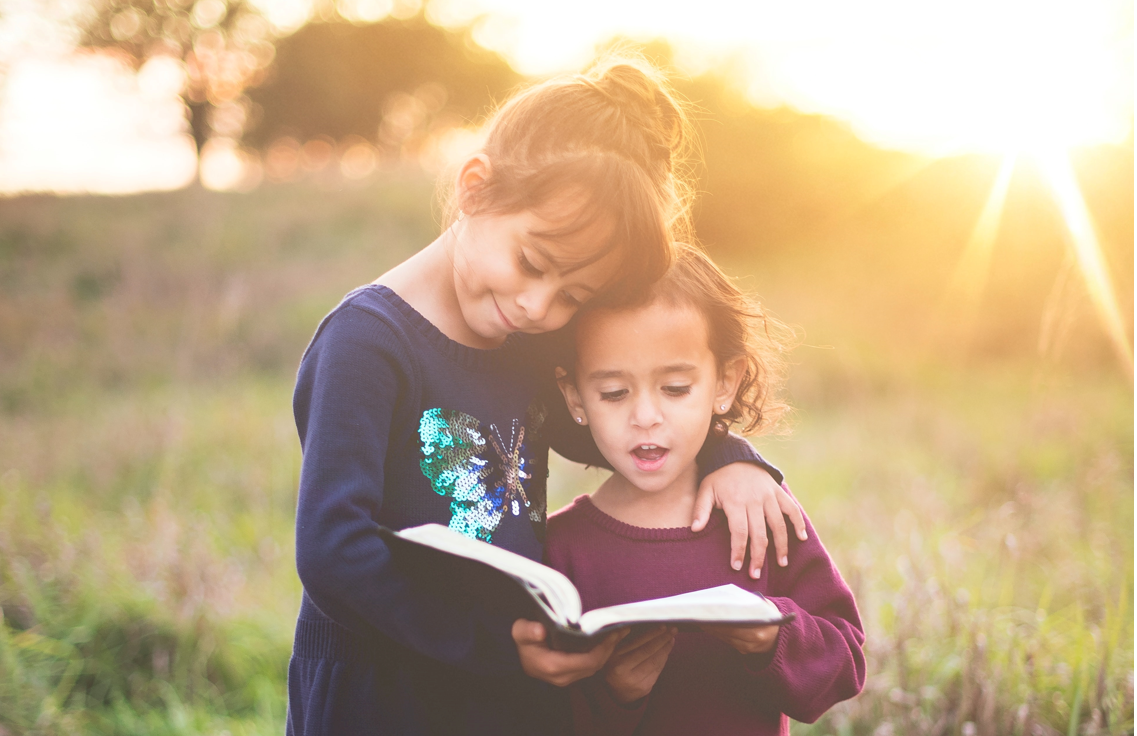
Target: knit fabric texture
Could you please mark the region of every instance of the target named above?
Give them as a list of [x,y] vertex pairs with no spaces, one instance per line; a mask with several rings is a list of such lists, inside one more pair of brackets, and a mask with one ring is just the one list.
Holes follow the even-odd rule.
[[572,709],[576,734],[679,736],[695,733],[789,735],[788,718],[812,723],[834,704],[857,694],[865,683],[864,630],[852,595],[807,518],[808,541],[800,542],[791,535],[788,567],[778,567],[770,544],[760,580],[752,580],[744,571],[733,571],[726,562],[730,541],[725,517],[716,511],[707,527],[695,534],[688,528],[639,528],[617,520],[598,509],[588,496],[580,496],[570,505],[549,517],[546,563],[567,575],[580,591],[584,610],[668,596],[729,584],[766,595],[784,614],[793,613],[796,619],[780,628],[774,649],[767,653],[744,655],[707,633],[681,631],[665,666],[649,696],[627,706],[616,701],[604,683],[602,672],[572,687]]

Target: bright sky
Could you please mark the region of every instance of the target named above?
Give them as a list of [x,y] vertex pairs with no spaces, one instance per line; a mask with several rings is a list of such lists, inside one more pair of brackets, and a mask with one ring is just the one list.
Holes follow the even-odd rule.
[[[619,33],[641,40],[665,35],[677,45],[680,62],[693,72],[724,63],[731,65],[757,105],[786,105],[847,120],[861,136],[882,146],[939,154],[967,151],[1049,150],[1074,145],[1125,141],[1131,132],[1133,109],[1133,3],[1127,0],[705,0],[696,4],[646,0],[576,0],[572,3],[547,3],[530,0],[435,0],[427,7],[430,18],[447,26],[475,21],[477,40],[504,53],[520,71],[538,74],[581,68],[597,44]],[[10,62],[0,109],[0,191],[46,188],[103,191],[178,187],[193,175],[192,153],[177,111],[177,69],[150,68],[138,79],[107,60],[61,61],[21,54]],[[282,28],[301,23],[312,0],[254,0]],[[411,10],[415,0],[349,0],[359,17]],[[21,0],[0,0],[0,4],[31,7]]]
[[431,10],[437,18],[461,22],[487,10],[493,14],[479,34],[482,41],[505,52],[524,71],[538,73],[575,68],[586,62],[593,44],[618,32],[638,39],[664,35],[680,45],[687,63],[695,69],[730,59],[743,72],[752,100],[764,106],[788,104],[805,111],[828,114],[847,120],[865,137],[884,146],[939,153],[978,149],[1003,151],[1017,145],[1065,145],[1125,140],[1131,126],[1133,103],[1133,3],[1115,0],[756,0],[702,0],[697,3],[670,3],[657,0],[576,0],[572,3],[535,3],[528,0],[440,0]]

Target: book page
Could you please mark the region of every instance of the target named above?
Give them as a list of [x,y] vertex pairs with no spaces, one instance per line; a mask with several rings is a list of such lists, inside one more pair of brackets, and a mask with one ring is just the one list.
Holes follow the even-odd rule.
[[510,551],[479,540],[472,539],[439,524],[428,524],[406,529],[395,533],[402,538],[455,555],[485,563],[513,577],[527,587],[553,620],[563,626],[571,626],[581,615],[581,604],[578,592],[570,580],[558,571]]
[[580,623],[583,632],[592,633],[612,624],[660,621],[737,622],[759,625],[765,622],[779,621],[784,617],[774,604],[760,595],[746,591],[735,585],[730,584],[669,597],[625,604],[592,610],[582,615]]

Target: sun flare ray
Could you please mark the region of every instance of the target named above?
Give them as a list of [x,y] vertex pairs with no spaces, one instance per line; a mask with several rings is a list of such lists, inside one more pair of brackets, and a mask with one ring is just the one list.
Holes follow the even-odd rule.
[[1103,327],[1119,359],[1129,375],[1133,376],[1134,358],[1125,323],[1110,279],[1108,270],[1090,213],[1078,184],[1067,153],[1062,150],[1035,154],[1038,165],[1053,192],[1069,234],[1070,243],[1089,295]]
[[965,343],[971,338],[977,316],[979,304],[989,276],[992,250],[997,237],[1010,183],[1015,169],[1016,155],[1007,155],[1003,159],[987,199],[953,273],[947,292],[947,302],[943,306],[957,332]]

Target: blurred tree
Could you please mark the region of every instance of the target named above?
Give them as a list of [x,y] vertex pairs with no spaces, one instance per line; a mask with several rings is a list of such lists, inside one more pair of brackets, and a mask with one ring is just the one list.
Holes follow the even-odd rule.
[[415,130],[427,125],[462,124],[479,116],[489,103],[522,80],[502,57],[475,44],[468,31],[450,31],[431,25],[420,15],[409,19],[390,18],[363,26],[342,21],[310,23],[278,43],[275,61],[263,83],[248,92],[260,121],[246,130],[245,142],[262,148],[283,135],[303,139],[326,136],[337,140],[356,135],[389,148],[401,145]]
[[167,55],[183,60],[186,66],[187,80],[183,95],[189,109],[191,129],[198,152],[211,135],[237,137],[244,126],[247,107],[242,96],[245,88],[259,81],[274,56],[272,28],[266,19],[245,0],[92,0],[92,9],[83,19],[81,45],[91,48],[114,49],[137,68],[154,56]]
[[743,252],[755,249],[774,250],[792,247],[862,207],[911,174],[921,163],[917,156],[879,149],[859,139],[847,125],[828,117],[800,113],[787,107],[773,109],[754,107],[728,76],[712,72],[680,84],[680,91],[698,106],[704,168],[700,177],[701,196],[694,215],[699,236],[715,247]]

